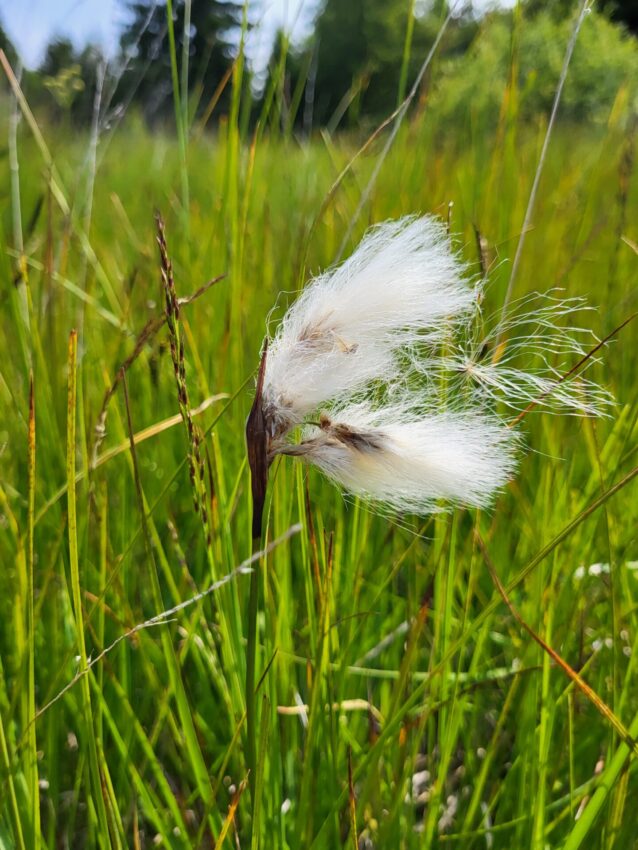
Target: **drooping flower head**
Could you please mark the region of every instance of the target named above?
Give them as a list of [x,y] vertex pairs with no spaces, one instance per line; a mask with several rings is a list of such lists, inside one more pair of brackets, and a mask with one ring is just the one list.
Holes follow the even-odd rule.
[[[484,507],[513,474],[518,436],[495,412],[496,401],[515,408],[534,402],[580,414],[598,414],[609,401],[609,396],[595,384],[580,379],[577,385],[559,380],[562,364],[550,360],[584,352],[580,329],[559,327],[558,320],[584,306],[576,300],[562,300],[551,294],[500,326],[497,336],[512,339],[509,353],[486,358],[493,333],[483,331],[479,342],[472,330],[480,325],[480,287],[470,282],[441,222],[428,216],[383,223],[371,229],[348,260],[311,281],[286,314],[262,358],[255,400],[246,426],[256,512],[261,514],[269,464],[277,454],[299,457],[314,465],[347,491],[388,509],[424,514],[441,508],[441,499],[450,504]],[[288,441],[291,430],[305,423],[300,444]],[[529,358],[529,368],[521,369],[513,359]]]

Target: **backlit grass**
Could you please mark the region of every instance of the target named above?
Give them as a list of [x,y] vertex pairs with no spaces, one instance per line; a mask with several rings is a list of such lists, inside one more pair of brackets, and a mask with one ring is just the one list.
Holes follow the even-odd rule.
[[[180,143],[168,133],[146,131],[130,115],[116,133],[101,136],[94,171],[85,135],[42,126],[55,172],[23,120],[17,132],[14,179],[5,153],[1,177],[0,425],[0,847],[170,847],[393,848],[629,848],[635,845],[636,760],[631,745],[524,630],[502,600],[487,567],[492,563],[522,619],[580,673],[634,738],[638,737],[638,604],[636,464],[636,324],[623,329],[593,371],[619,402],[609,419],[596,422],[531,413],[522,425],[529,446],[517,476],[489,513],[461,511],[421,521],[380,519],[292,461],[276,463],[267,511],[267,539],[273,541],[299,522],[302,528],[275,548],[262,562],[257,657],[257,764],[254,801],[247,785],[244,717],[248,575],[240,575],[196,603],[122,641],[48,708],[47,704],[101,651],[133,626],[181,603],[231,572],[251,553],[249,490],[243,432],[267,316],[274,322],[309,275],[332,263],[379,155],[380,141],[362,155],[327,202],[330,187],[357,149],[357,139],[324,136],[304,143],[266,133],[240,140],[238,110],[213,134],[195,134]],[[638,308],[638,194],[632,166],[637,129],[625,116],[622,91],[606,125],[559,126],[552,140],[513,295],[560,286],[600,308],[583,318],[602,338]],[[545,121],[524,125],[510,112],[495,126],[469,124],[443,139],[426,108],[402,127],[354,230],[350,248],[370,223],[414,211],[446,215],[472,271],[480,273],[477,232],[490,268],[486,313],[502,304],[545,129]],[[149,334],[129,368],[116,386],[101,420],[104,399],[147,322],[164,312],[154,219],[156,207],[164,215],[178,296],[186,297],[223,272],[225,278],[180,310],[190,407],[222,394],[193,418],[201,430],[211,543],[193,506],[188,431],[182,426],[166,325]],[[34,382],[33,417],[28,413],[31,374]]]

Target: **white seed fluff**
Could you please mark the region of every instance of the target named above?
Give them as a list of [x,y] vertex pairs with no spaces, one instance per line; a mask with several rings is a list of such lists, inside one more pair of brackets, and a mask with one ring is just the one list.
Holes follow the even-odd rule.
[[397,354],[417,342],[433,343],[440,341],[451,321],[471,312],[475,304],[475,290],[463,278],[463,266],[451,249],[445,227],[437,219],[407,217],[395,222],[387,222],[371,229],[351,256],[341,265],[312,280],[286,314],[269,348],[264,385],[264,407],[272,411],[272,421],[277,429],[299,423],[322,403],[339,398],[347,398],[373,380],[384,382],[395,379]]
[[[480,314],[481,289],[467,280],[464,267],[454,252],[442,222],[427,216],[384,223],[371,229],[348,261],[312,280],[285,316],[267,352],[261,401],[270,461],[277,454],[295,455],[313,464],[345,490],[372,502],[377,509],[423,514],[441,510],[444,504],[485,507],[514,474],[519,437],[497,414],[497,407],[524,409],[535,406],[585,415],[601,415],[612,401],[607,391],[570,370],[582,359],[589,366],[587,352],[597,341],[591,332],[571,326],[572,314],[585,308],[581,300],[558,298],[554,292],[520,300],[516,313],[494,327]],[[295,425],[304,425],[300,444],[287,441]]]
[[330,425],[306,428],[299,454],[350,493],[398,511],[424,514],[441,510],[440,499],[452,504],[483,507],[490,503],[493,493],[505,485],[515,470],[516,434],[494,418],[473,413],[434,413],[415,418],[413,413],[397,406],[376,408],[364,403],[342,408],[330,415]]

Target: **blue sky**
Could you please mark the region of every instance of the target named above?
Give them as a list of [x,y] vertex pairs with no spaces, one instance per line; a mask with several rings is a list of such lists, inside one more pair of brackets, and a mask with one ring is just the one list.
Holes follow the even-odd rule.
[[[69,36],[78,46],[90,41],[101,45],[107,53],[112,53],[116,48],[121,27],[126,18],[123,0],[0,0],[0,22],[19,52],[24,63],[29,67],[35,67],[42,58],[46,45],[57,35]],[[298,35],[311,16],[317,0],[260,0],[252,3],[254,19],[260,22],[252,37],[251,51],[257,60],[263,54],[268,55],[268,46],[276,29],[282,25],[289,29],[294,25]]]
[[[90,41],[101,45],[108,55],[116,49],[119,34],[125,15],[123,0],[0,0],[0,22],[15,45],[27,67],[36,67],[43,55],[46,45],[56,36],[69,36],[78,46]],[[251,36],[249,51],[258,66],[266,61],[273,35],[278,27],[283,26],[295,36],[301,37],[306,29],[319,0],[252,0],[253,20],[259,23]],[[487,6],[491,0],[474,0],[474,8]],[[513,5],[514,0],[493,0],[501,5]]]

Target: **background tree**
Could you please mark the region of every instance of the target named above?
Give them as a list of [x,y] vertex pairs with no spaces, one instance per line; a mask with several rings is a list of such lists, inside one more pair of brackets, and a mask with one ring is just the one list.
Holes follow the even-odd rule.
[[599,8],[606,12],[612,21],[623,24],[632,32],[638,36],[638,2],[635,0],[602,0],[599,4]]
[[16,62],[16,51],[10,39],[2,27],[0,25],[0,47],[4,52],[12,66],[15,66]]
[[[284,90],[290,92],[293,107],[300,77],[307,79],[304,96],[293,110],[297,125],[307,129],[310,115],[315,126],[354,126],[363,118],[376,120],[390,113],[395,107],[399,98],[411,84],[436,37],[447,10],[445,3],[416,4],[417,13],[412,21],[412,31],[407,57],[407,75],[402,79],[409,15],[415,12],[405,0],[324,0],[317,13],[312,34],[301,52],[288,49]],[[459,16],[449,25],[438,55],[452,55],[466,51],[478,27],[477,20],[468,16]],[[282,39],[280,35],[274,46],[270,64],[270,81],[275,68],[279,74]]]
[[106,61],[99,48],[93,45],[88,45],[78,51],[68,38],[57,38],[47,46],[43,60],[36,71],[26,71],[22,83],[28,98],[32,105],[41,106],[54,120],[69,119],[76,125],[85,125],[90,123],[93,112],[96,87],[99,76],[104,70]]
[[361,112],[376,114],[385,110],[390,102],[396,100],[407,22],[407,4],[402,0],[355,0],[345,3],[340,0],[325,0],[316,22],[314,37],[316,41],[317,59],[315,109],[315,120],[323,125],[347,109],[350,120],[355,120]]
[[[638,0],[598,0],[594,5],[595,10],[605,13],[613,22],[622,24],[634,34],[638,34]],[[527,11],[532,14],[547,12],[558,18],[563,18],[575,13],[577,4],[572,0],[526,0],[525,6]]]
[[[130,59],[122,87],[135,90],[135,97],[148,119],[170,116],[173,110],[172,100],[171,63],[166,6],[164,0],[136,0],[124,3],[130,17],[121,36],[121,47]],[[190,26],[188,31],[189,91],[195,111],[205,110],[228,71],[236,54],[242,17],[242,4],[236,0],[190,0]],[[174,26],[178,64],[181,68],[185,37],[186,0],[175,0],[173,7]],[[230,86],[220,96],[220,107],[227,106]]]

